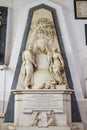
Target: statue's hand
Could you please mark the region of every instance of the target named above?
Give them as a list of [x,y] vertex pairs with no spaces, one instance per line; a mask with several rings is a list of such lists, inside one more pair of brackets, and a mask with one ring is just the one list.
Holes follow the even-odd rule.
[[64,65],[62,65],[61,68],[62,71],[64,71]]
[[36,67],[34,68],[38,68],[37,64],[33,65]]

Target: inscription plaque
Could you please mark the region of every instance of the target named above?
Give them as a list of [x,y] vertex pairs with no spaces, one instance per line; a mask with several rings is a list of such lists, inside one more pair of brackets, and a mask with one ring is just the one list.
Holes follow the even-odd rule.
[[78,19],[87,19],[87,0],[74,0],[75,10],[75,18]]
[[28,113],[34,111],[46,111],[53,110],[55,112],[60,113],[58,112],[63,112],[63,95],[61,94],[25,94],[23,98],[23,111],[24,113]]

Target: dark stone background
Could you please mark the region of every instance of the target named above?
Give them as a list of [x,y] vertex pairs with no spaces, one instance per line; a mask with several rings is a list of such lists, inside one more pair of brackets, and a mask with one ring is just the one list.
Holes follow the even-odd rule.
[[[69,87],[72,89],[73,89],[73,85],[70,72],[66,56],[64,47],[62,37],[60,30],[59,24],[57,19],[56,12],[54,9],[46,5],[42,4],[40,5],[30,9],[28,17],[26,26],[23,38],[21,47],[19,56],[17,65],[14,78],[12,86],[12,89],[16,89],[16,87],[18,80],[20,70],[22,62],[22,54],[25,48],[27,40],[28,35],[30,28],[32,18],[33,14],[34,11],[38,9],[43,8],[50,10],[52,13],[53,17],[56,30],[58,39],[61,52],[62,56],[64,60],[65,70],[68,83]],[[78,107],[78,104],[77,103],[75,94],[73,93],[71,97],[72,113],[72,121],[75,122],[81,122],[81,119]],[[14,120],[14,96],[12,93],[9,98],[9,100],[7,110],[5,117],[5,122],[13,122]]]
[[87,24],[85,24],[85,34],[86,44],[87,46]]
[[0,7],[0,12],[1,12],[0,16],[3,18],[1,19],[0,20],[2,24],[0,27],[0,65],[4,64],[5,56],[5,50],[6,38],[6,34],[7,20],[8,8],[6,7]]

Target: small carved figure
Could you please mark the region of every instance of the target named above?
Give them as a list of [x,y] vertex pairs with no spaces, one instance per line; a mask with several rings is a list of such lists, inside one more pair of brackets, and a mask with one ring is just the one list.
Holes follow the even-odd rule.
[[37,64],[35,62],[35,57],[32,51],[32,47],[33,46],[29,45],[29,48],[24,51],[22,57],[23,64],[24,68],[25,72],[24,70],[25,77],[24,84],[25,88],[30,88],[33,84],[34,83],[33,79],[34,67],[37,68]]
[[47,127],[50,126],[55,126],[56,124],[55,115],[53,111],[49,111],[48,113],[47,111]]
[[32,121],[32,126],[38,126],[40,120],[39,116],[39,112],[37,111],[35,112],[33,112],[32,117],[33,123]]
[[64,64],[61,56],[59,51],[55,48],[53,48],[51,53],[50,51],[47,56],[48,57],[49,69],[50,73],[51,72],[54,79],[57,83],[57,84],[61,85],[63,82],[62,73],[64,73]]
[[44,83],[42,85],[39,89],[56,89],[56,82],[53,80],[49,81],[47,81]]

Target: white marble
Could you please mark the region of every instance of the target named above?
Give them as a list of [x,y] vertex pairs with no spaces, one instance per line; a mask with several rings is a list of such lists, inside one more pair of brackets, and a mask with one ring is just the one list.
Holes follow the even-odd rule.
[[[15,95],[15,109],[14,116],[15,114],[14,123],[15,123],[19,125],[20,126],[31,126],[32,122],[32,112],[39,112],[39,113],[39,117],[37,118],[40,118],[44,116],[40,116],[40,115],[44,115],[41,113],[46,112],[47,112],[51,110],[52,111],[55,113],[55,117],[56,125],[60,126],[67,125],[67,121],[69,124],[71,121],[71,115],[67,113],[71,113],[70,104],[71,106],[70,101],[71,103],[69,96],[70,94],[71,96],[72,90],[14,90],[13,92]],[[67,106],[67,102],[68,104],[68,109]]]
[[23,99],[23,107],[24,111],[22,112],[27,113],[29,113],[33,111],[39,111],[37,110],[42,111],[42,110],[45,111],[46,110],[47,111],[52,110],[57,113],[59,112],[63,112],[63,106],[64,108],[63,103],[63,95],[61,94],[50,94],[42,93],[44,94],[40,93],[42,94],[38,93],[40,94],[24,94]]

